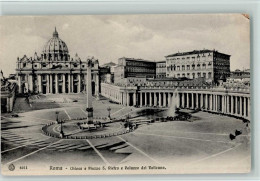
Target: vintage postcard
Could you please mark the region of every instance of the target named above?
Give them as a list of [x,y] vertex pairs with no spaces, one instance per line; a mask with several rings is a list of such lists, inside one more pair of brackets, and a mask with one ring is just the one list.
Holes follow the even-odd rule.
[[134,174],[249,173],[251,168],[250,99],[250,16],[246,14],[152,14],[148,15],[99,15],[65,16],[0,16],[1,114],[1,174],[6,175],[77,175]]

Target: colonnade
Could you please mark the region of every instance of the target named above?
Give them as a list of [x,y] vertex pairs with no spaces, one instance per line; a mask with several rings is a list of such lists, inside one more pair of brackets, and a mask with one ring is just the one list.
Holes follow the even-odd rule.
[[159,107],[163,108],[170,107],[173,101],[177,107],[191,109],[201,109],[201,110],[232,115],[245,118],[250,120],[250,92],[244,92],[242,91],[238,92],[230,90],[222,90],[220,91],[214,88],[206,90],[204,89],[200,90],[196,89],[177,89],[179,90],[167,89],[163,90],[159,88],[157,89],[143,89],[137,90],[137,88],[128,88],[102,83],[101,86],[101,94],[106,97],[118,103],[126,106],[147,107]]

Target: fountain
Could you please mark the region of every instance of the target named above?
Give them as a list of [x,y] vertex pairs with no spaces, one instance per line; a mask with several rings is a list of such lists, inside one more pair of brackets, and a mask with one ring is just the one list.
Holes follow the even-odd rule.
[[176,88],[171,99],[171,103],[169,108],[167,112],[167,116],[170,117],[175,117],[175,113],[177,108],[178,108],[179,102],[178,90],[177,92]]

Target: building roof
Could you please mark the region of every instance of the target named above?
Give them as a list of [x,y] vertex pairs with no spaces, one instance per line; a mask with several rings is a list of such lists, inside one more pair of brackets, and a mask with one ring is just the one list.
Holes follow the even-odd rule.
[[124,59],[128,61],[135,61],[146,62],[157,63],[154,61],[150,60],[146,60],[139,58],[132,58],[122,57],[118,59]]
[[161,60],[163,61],[156,61],[156,63],[166,63],[166,60]]
[[108,67],[115,66],[117,64],[113,62],[108,62],[110,63],[106,63],[101,66],[104,67]]
[[201,54],[203,53],[216,52],[224,55],[231,56],[227,54],[221,53],[215,50],[204,49],[202,50],[195,50],[187,52],[180,52],[172,54],[166,56],[164,57],[169,57],[182,56],[186,55]]

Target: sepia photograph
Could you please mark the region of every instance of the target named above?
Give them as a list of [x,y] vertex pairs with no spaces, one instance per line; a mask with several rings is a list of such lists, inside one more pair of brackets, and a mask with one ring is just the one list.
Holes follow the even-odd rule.
[[194,174],[217,173],[247,173],[251,172],[250,91],[250,15],[241,13],[225,14],[144,14],[122,15],[63,15],[55,16],[0,16],[1,122],[1,173],[8,176],[29,175],[107,175],[142,174]]

